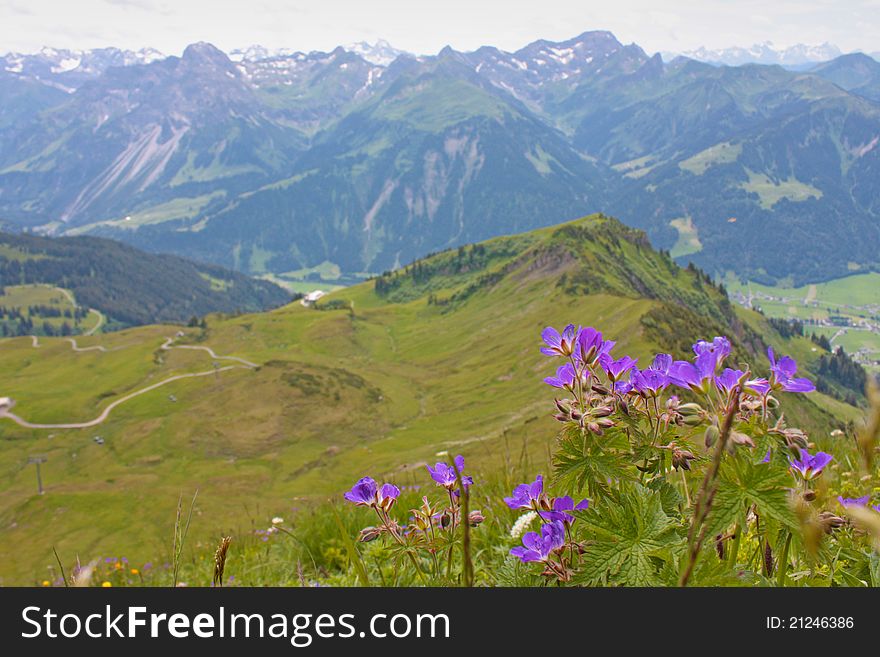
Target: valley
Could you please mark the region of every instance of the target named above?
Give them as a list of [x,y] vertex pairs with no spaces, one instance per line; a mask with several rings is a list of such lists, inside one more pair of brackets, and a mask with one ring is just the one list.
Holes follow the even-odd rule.
[[874,372],[880,371],[880,273],[857,274],[817,284],[806,285],[799,287],[768,286],[752,282],[743,284],[734,277],[728,277],[724,282],[733,300],[747,308],[759,308],[766,316],[796,320],[802,322],[807,333],[813,333],[827,337],[833,346],[841,346],[863,366]]

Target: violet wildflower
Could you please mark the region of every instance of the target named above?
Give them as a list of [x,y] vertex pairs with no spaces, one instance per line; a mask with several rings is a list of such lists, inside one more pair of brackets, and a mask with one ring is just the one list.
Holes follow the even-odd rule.
[[701,354],[710,353],[714,355],[718,366],[722,364],[731,351],[731,344],[728,338],[716,336],[711,343],[704,340],[700,340],[693,345],[693,350],[696,356],[700,356]]
[[352,488],[352,489],[344,494],[344,498],[358,506],[378,507],[387,511],[391,508],[398,497],[400,493],[400,489],[395,485],[388,483],[383,484],[381,489],[375,480],[369,477],[362,477]]
[[455,469],[457,469],[462,479],[462,483],[466,488],[473,484],[472,477],[463,475],[464,467],[464,459],[462,455],[457,455],[454,460],[455,467],[449,465],[441,462],[436,463],[434,467],[426,466],[433,480],[439,485],[451,491],[456,485],[457,481]]
[[769,447],[764,457],[761,462],[763,464],[770,463],[771,461],[772,451]]
[[766,394],[769,390],[769,382],[765,379],[745,379],[746,372],[737,369],[725,368],[720,375],[715,377],[715,385],[718,390],[725,394],[729,394],[737,384],[742,383],[743,389],[750,392],[761,395]]
[[625,395],[629,393],[634,389],[633,384],[629,381],[617,381],[613,383],[612,390],[617,393],[621,395]]
[[362,477],[352,488],[352,489],[344,494],[345,499],[359,506],[373,506],[376,502],[376,496],[378,489],[377,483],[371,477]]
[[555,377],[548,377],[544,379],[544,382],[554,387],[561,388],[571,388],[577,376],[575,369],[571,363],[566,363],[558,368]]
[[660,370],[651,368],[639,371],[636,367],[631,370],[630,382],[631,386],[643,396],[655,397],[662,390],[666,388],[669,384],[669,378],[667,374]]
[[584,510],[588,509],[590,503],[588,499],[583,499],[575,505],[573,499],[569,495],[564,497],[554,498],[551,511],[543,511],[539,513],[543,519],[551,522],[556,521],[561,522],[565,525],[569,526],[577,519],[569,512],[575,510]]
[[560,356],[567,357],[573,354],[575,343],[581,330],[570,324],[565,327],[561,333],[552,327],[548,327],[543,330],[541,336],[547,346],[540,349],[541,353],[548,356]]
[[626,372],[630,371],[637,363],[638,359],[634,359],[628,356],[624,356],[616,360],[609,353],[603,353],[598,359],[599,363],[605,371],[611,381],[615,382]]
[[511,549],[510,554],[525,563],[540,561],[546,561],[553,552],[563,547],[565,540],[565,530],[563,524],[558,521],[553,521],[542,526],[540,535],[536,532],[529,532],[522,539],[523,546],[518,546]]
[[822,452],[818,452],[814,455],[810,455],[806,449],[800,449],[800,459],[790,461],[791,468],[799,473],[804,480],[811,480],[820,475],[823,469],[832,461],[833,457],[829,454]]
[[602,333],[591,327],[580,328],[577,338],[577,347],[574,352],[575,358],[581,362],[591,365],[601,356],[608,353],[616,343],[615,341],[604,341]]
[[512,509],[539,509],[541,501],[543,500],[543,475],[538,475],[534,483],[528,484],[521,484],[515,487],[510,497],[505,497],[504,502]]
[[865,495],[858,498],[845,498],[841,496],[838,496],[838,502],[844,507],[866,507],[870,500],[870,495]]
[[377,496],[377,505],[384,510],[390,510],[400,494],[400,489],[396,486],[390,483],[385,483],[379,490]]
[[718,363],[716,353],[710,350],[706,350],[696,355],[693,363],[686,361],[676,361],[669,367],[669,378],[671,382],[679,386],[704,394],[708,392],[709,383],[714,378]]
[[783,356],[777,362],[773,348],[768,346],[767,354],[771,364],[771,375],[770,384],[773,389],[780,389],[788,392],[805,393],[815,391],[815,385],[809,380],[805,378],[794,378],[797,371],[797,364],[795,360],[788,356]]

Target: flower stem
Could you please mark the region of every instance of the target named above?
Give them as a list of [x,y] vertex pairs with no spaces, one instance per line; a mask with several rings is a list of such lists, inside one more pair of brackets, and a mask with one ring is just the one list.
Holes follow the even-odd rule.
[[696,499],[693,519],[688,535],[688,559],[686,567],[680,578],[679,586],[686,587],[692,574],[706,535],[708,527],[705,523],[711,509],[717,489],[717,479],[721,461],[733,426],[733,421],[737,411],[741,386],[737,385],[733,390],[731,396],[732,401],[725,417],[723,425],[710,466],[705,475]]

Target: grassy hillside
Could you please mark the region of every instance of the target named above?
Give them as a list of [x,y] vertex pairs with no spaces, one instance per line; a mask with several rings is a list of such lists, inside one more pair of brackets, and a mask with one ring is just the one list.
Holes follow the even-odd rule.
[[[52,238],[29,235],[0,233],[0,287],[38,284],[62,287],[72,293],[80,305],[100,311],[117,324],[134,325],[156,322],[180,322],[212,312],[255,311],[280,305],[290,300],[290,295],[276,285],[213,265],[200,264],[175,256],[149,254],[113,241],[91,237]],[[15,305],[13,300],[4,305]]]
[[[617,350],[647,359],[658,349],[682,354],[695,337],[729,334],[736,344],[735,356],[761,363],[762,338],[805,361],[817,358],[808,339],[782,340],[759,314],[739,310],[699,271],[683,269],[650,248],[644,235],[605,217],[595,216],[556,227],[438,254],[399,271],[329,295],[313,309],[296,303],[265,313],[233,317],[209,316],[206,330],[190,329],[169,345],[177,327],[151,326],[78,340],[78,347],[101,346],[107,350],[75,351],[61,339],[44,339],[36,350],[28,338],[0,342],[0,395],[15,399],[14,414],[31,423],[58,424],[90,421],[112,402],[178,374],[206,374],[179,379],[116,406],[103,424],[83,429],[27,429],[0,417],[0,522],[0,576],[5,584],[42,581],[55,548],[65,561],[124,555],[134,564],[167,556],[177,500],[200,490],[190,535],[193,547],[206,548],[220,530],[244,537],[276,515],[292,518],[311,501],[337,495],[365,472],[393,474],[399,484],[422,482],[415,470],[442,450],[458,450],[475,457],[485,474],[497,470],[511,454],[544,459],[557,431],[547,406],[546,365],[537,348],[542,327],[574,321],[597,327],[619,340]],[[858,415],[857,410],[817,395],[787,400],[799,425],[820,435]],[[37,496],[34,467],[26,460],[37,453],[48,456],[42,468],[46,495]],[[257,367],[217,357],[237,356]],[[210,347],[216,354],[178,347]]]

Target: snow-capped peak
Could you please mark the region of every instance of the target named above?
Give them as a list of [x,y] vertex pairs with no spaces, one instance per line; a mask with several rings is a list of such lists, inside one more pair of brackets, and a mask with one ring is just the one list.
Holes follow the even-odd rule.
[[363,41],[345,46],[345,50],[355,53],[365,60],[373,64],[381,66],[387,66],[402,54],[407,54],[403,51],[395,48],[387,41],[383,39],[379,39],[373,44]]

